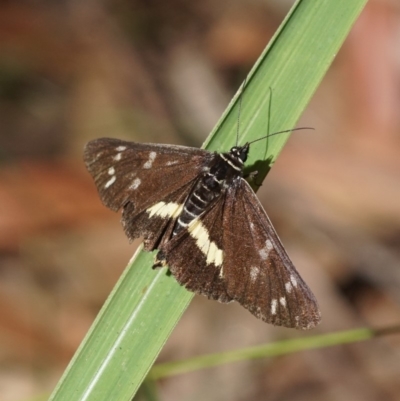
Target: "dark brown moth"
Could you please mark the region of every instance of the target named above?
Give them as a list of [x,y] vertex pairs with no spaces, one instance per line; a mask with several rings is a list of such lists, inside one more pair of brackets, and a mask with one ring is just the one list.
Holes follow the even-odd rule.
[[266,322],[276,325],[301,329],[311,329],[320,322],[320,314],[316,299],[291,262],[268,217],[255,194],[243,176],[243,169],[250,147],[249,142],[243,146],[235,146],[227,153],[217,153],[195,148],[157,144],[143,144],[102,137],[90,142],[85,146],[84,159],[87,167],[94,180],[103,204],[114,211],[122,210],[122,223],[129,240],[144,236],[144,249],[148,251],[159,249],[156,265],[168,265],[171,272],[178,282],[189,290],[221,302],[237,301],[254,315]]

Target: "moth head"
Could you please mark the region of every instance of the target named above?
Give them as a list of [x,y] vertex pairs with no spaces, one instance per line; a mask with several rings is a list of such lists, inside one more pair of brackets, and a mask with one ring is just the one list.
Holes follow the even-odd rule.
[[244,163],[247,159],[250,145],[251,144],[247,143],[243,146],[236,146],[232,148],[231,147],[230,153],[240,160]]

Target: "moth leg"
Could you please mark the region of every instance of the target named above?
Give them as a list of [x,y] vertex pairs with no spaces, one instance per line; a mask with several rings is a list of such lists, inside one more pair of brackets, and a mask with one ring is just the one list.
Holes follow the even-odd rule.
[[154,262],[152,268],[152,269],[161,268],[167,265],[166,260],[166,259],[162,251],[159,251],[156,256],[155,255]]
[[249,181],[257,187],[261,187],[262,186],[262,182],[258,183],[256,181],[257,175],[258,177],[259,171],[257,170],[255,171],[253,171],[243,177],[244,179],[248,179],[248,181]]

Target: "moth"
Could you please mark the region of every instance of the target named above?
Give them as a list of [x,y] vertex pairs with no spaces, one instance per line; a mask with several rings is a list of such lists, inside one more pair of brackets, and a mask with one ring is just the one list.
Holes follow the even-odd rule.
[[138,143],[109,138],[101,138],[89,142],[84,149],[84,161],[93,178],[103,204],[114,211],[122,210],[122,225],[129,240],[139,237],[144,237],[144,249],[148,251],[159,250],[155,265],[167,265],[175,279],[189,290],[221,302],[237,301],[254,315],[267,323],[298,329],[311,329],[320,322],[320,314],[316,299],[291,262],[268,217],[251,187],[244,177],[243,170],[252,143],[232,147],[229,152],[219,153],[183,146]]

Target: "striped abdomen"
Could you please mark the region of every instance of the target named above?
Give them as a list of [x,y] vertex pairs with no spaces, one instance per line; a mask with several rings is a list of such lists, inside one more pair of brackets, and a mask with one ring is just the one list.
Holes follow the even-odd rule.
[[173,232],[173,236],[177,234],[205,211],[213,200],[220,195],[223,183],[223,180],[218,180],[215,174],[208,172],[200,179],[192,193],[190,194],[185,203],[182,211],[178,219]]

